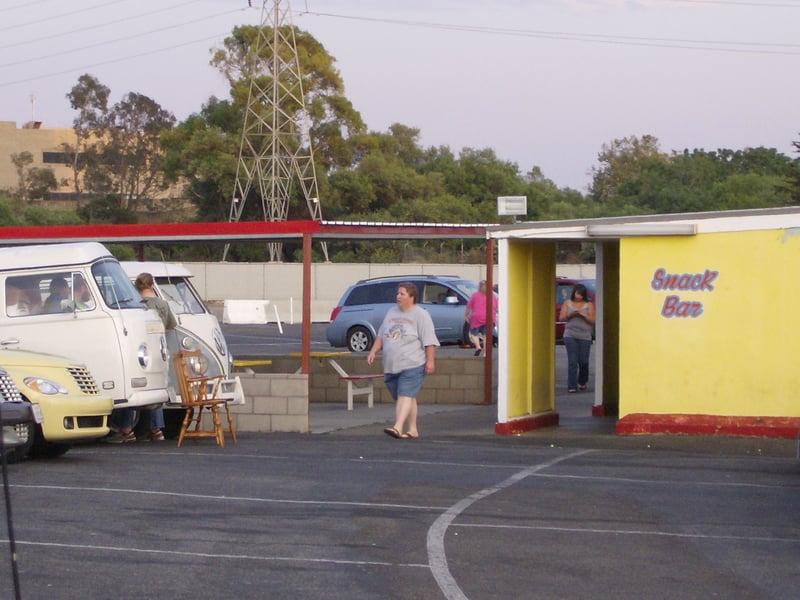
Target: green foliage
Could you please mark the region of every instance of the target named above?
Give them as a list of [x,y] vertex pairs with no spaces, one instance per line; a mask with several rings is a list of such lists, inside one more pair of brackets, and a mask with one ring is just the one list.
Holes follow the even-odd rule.
[[[310,34],[297,28],[283,27],[276,32],[272,28],[247,25],[234,28],[233,32],[213,54],[211,64],[220,70],[230,83],[232,100],[236,106],[245,107],[249,95],[251,79],[260,90],[273,90],[273,77],[278,77],[280,85],[287,90],[281,97],[281,111],[292,119],[302,107],[294,101],[300,98],[301,87],[310,121],[310,134],[318,166],[324,169],[347,166],[352,162],[351,148],[347,142],[350,136],[357,135],[366,129],[361,117],[344,94],[344,83],[332,57],[320,42]],[[292,40],[297,48],[297,67],[302,75],[302,82],[292,80],[288,70],[277,74],[272,72],[274,61],[273,39],[275,34],[287,44]],[[282,56],[283,62],[294,63],[293,57]],[[272,108],[262,107],[264,114]]]
[[37,226],[68,225],[79,225],[83,222],[76,212],[68,211],[53,210],[43,206],[33,205],[25,208],[23,214],[23,219],[26,225]]
[[82,221],[91,224],[99,224],[104,223],[115,224],[138,223],[138,218],[136,213],[126,208],[121,207],[118,202],[116,197],[112,195],[108,195],[103,197],[94,199],[80,207],[76,212]]
[[128,245],[118,244],[105,244],[106,247],[112,255],[120,261],[134,261],[138,259],[137,255],[134,249]]
[[54,173],[51,168],[34,167],[29,170],[27,174],[27,180],[28,192],[30,199],[35,200],[44,198],[48,192],[57,189],[58,183]]
[[185,191],[197,207],[197,218],[202,222],[224,221],[228,218],[231,194],[234,188],[242,114],[230,103],[211,98],[199,114],[193,114],[183,123],[162,135],[161,143],[165,153],[164,167],[168,180],[173,182],[186,181]]
[[21,224],[16,216],[17,214],[14,207],[14,203],[12,199],[6,196],[0,196],[0,226],[4,227],[17,226]]

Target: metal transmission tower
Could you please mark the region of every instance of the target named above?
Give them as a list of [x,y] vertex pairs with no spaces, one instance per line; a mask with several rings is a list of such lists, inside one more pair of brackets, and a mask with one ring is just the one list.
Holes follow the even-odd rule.
[[[310,132],[310,121],[305,103],[294,28],[291,22],[290,0],[263,0],[261,22],[251,50],[252,62],[248,97],[229,221],[239,222],[251,191],[256,190],[261,202],[261,211],[265,221],[287,221],[293,182],[298,181],[307,205],[311,220],[322,220]],[[269,242],[270,261],[280,260],[282,243]],[[327,247],[323,242],[322,249],[327,262]],[[224,261],[229,248],[227,244],[223,256]],[[271,26],[271,31],[264,32],[267,25]]]

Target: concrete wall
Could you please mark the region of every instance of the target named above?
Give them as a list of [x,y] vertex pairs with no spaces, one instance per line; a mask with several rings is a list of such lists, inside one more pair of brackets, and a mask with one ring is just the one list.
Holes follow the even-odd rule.
[[243,432],[288,432],[309,433],[308,406],[308,377],[305,375],[274,372],[272,373],[238,373],[244,390],[245,398],[245,405],[230,407],[236,431]]
[[[188,262],[183,263],[194,275],[194,285],[205,300],[212,303],[229,299],[270,300],[269,317],[274,318],[273,306],[277,306],[280,319],[285,322],[300,322],[302,311],[302,264],[268,263],[209,263]],[[479,280],[485,278],[486,268],[481,264],[390,264],[314,263],[312,267],[311,282],[312,322],[327,322],[333,309],[348,286],[362,279],[392,275],[444,274],[461,276],[466,279]],[[593,278],[595,274],[595,265],[559,265],[555,272],[560,276]],[[497,282],[497,267],[493,278]]]
[[[483,402],[484,371],[482,358],[473,357],[470,352],[470,356],[458,357],[436,357],[436,373],[427,377],[418,398],[419,403],[436,404],[479,404]],[[346,383],[339,380],[339,376],[324,358],[311,358],[309,402],[328,402],[347,404]],[[366,362],[366,355],[343,353],[334,359],[350,375],[378,374],[382,372],[378,361],[370,367]],[[293,372],[300,368],[300,358],[287,356],[270,356],[272,365],[252,368],[256,373],[270,373]],[[375,394],[374,403],[393,403],[392,399],[381,380],[377,379],[374,383]],[[354,402],[366,402],[366,396],[358,396]],[[245,393],[249,401],[246,386]]]

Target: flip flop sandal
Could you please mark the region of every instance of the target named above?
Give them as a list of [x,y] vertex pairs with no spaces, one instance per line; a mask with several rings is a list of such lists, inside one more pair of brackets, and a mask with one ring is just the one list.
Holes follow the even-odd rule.
[[392,427],[388,427],[383,430],[385,434],[396,439],[402,439],[402,437],[401,433],[394,428]]

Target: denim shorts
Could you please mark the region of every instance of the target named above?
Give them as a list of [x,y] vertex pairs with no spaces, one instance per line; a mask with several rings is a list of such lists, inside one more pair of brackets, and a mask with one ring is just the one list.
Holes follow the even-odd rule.
[[470,329],[469,333],[474,336],[485,335],[486,328],[485,324],[477,327],[473,329]]
[[416,398],[421,388],[425,378],[425,364],[418,367],[409,368],[398,373],[384,373],[384,382],[392,397],[396,401],[399,396],[404,396]]

